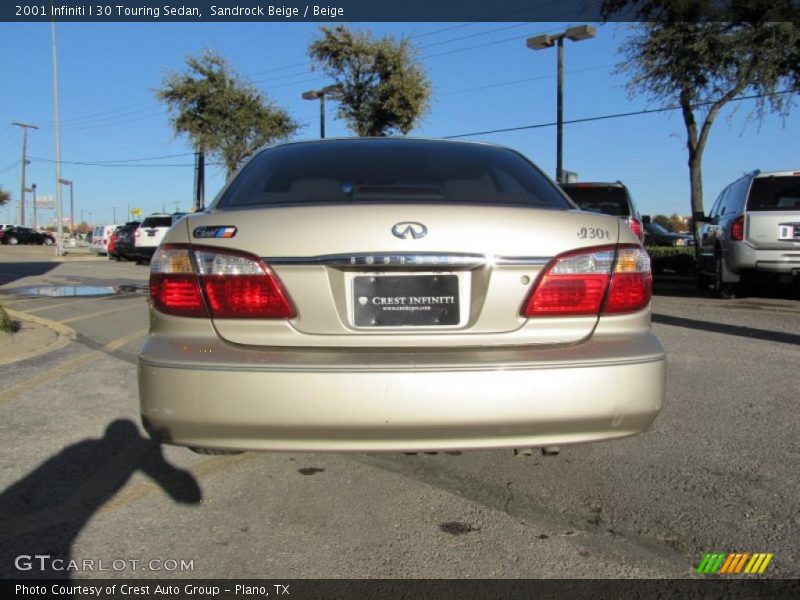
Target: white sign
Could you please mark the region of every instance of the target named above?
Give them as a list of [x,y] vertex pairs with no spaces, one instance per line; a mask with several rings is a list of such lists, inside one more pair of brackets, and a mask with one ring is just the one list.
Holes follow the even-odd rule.
[[53,209],[55,205],[53,196],[49,195],[44,195],[40,196],[37,196],[35,205],[37,209]]

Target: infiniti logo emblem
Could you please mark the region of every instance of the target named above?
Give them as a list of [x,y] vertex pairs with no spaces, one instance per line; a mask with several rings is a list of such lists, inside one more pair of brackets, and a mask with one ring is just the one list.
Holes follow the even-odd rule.
[[428,231],[426,226],[418,222],[405,221],[407,222],[399,222],[392,227],[392,234],[396,237],[404,239],[408,239],[410,237],[414,239],[419,239],[425,236]]

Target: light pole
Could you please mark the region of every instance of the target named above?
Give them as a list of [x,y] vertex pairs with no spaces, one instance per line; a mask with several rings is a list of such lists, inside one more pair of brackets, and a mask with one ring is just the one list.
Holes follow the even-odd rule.
[[341,85],[337,84],[333,84],[317,90],[313,90],[305,92],[301,95],[304,100],[320,100],[320,138],[325,139],[325,99],[326,95],[335,100],[341,93]]
[[590,25],[572,27],[559,34],[545,34],[526,39],[526,46],[533,50],[540,50],[557,45],[557,146],[556,169],[556,180],[562,183],[563,175],[563,64],[564,60],[563,47],[564,38],[577,42],[595,37],[596,29]]
[[63,185],[68,185],[70,188],[70,235],[74,236],[74,195],[74,185],[73,181],[61,178],[60,177],[59,183]]
[[37,212],[37,201],[36,194],[37,184],[33,183],[30,188],[25,188],[25,191],[33,194],[33,202],[32,206],[33,218],[33,229],[37,229],[38,225]]
[[20,179],[21,199],[18,217],[18,225],[25,226],[25,216],[24,197],[26,189],[26,185],[25,181],[26,177],[27,154],[27,139],[28,129],[38,129],[38,126],[19,122],[12,122],[12,125],[22,128],[23,132],[22,157],[21,160],[21,181]]

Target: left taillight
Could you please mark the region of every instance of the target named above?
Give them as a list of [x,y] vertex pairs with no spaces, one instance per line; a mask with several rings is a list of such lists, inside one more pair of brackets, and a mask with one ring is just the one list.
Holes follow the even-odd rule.
[[159,247],[151,262],[150,294],[156,309],[167,314],[190,317],[288,319],[295,316],[295,312],[278,279],[264,263],[256,257],[243,253],[206,248],[193,248],[177,245],[164,245]]
[[731,225],[731,241],[742,241],[744,238],[744,215],[741,215],[734,220]]

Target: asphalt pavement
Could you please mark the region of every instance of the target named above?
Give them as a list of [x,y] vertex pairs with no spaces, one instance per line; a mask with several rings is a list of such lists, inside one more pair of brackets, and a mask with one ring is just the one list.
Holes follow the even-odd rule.
[[[653,302],[654,328],[668,352],[667,404],[651,430],[635,438],[563,448],[558,456],[515,457],[510,450],[434,454],[247,454],[217,457],[200,456],[182,448],[153,446],[139,425],[135,356],[147,330],[147,267],[83,255],[55,261],[49,248],[1,247],[0,252],[0,303],[24,318],[32,316],[73,332],[66,343],[31,358],[0,366],[0,436],[4,459],[0,464],[0,577],[106,577],[110,575],[135,577],[408,578],[555,578],[700,577],[694,571],[707,552],[765,552],[775,554],[763,577],[800,577],[800,460],[796,381],[800,356],[800,304],[795,291],[769,288],[732,301],[716,299],[680,278],[661,279]],[[78,561],[81,570],[66,573],[50,566],[28,568],[17,557],[40,554]],[[64,297],[41,296],[43,285],[74,289]],[[80,296],[87,288],[106,295]]]

